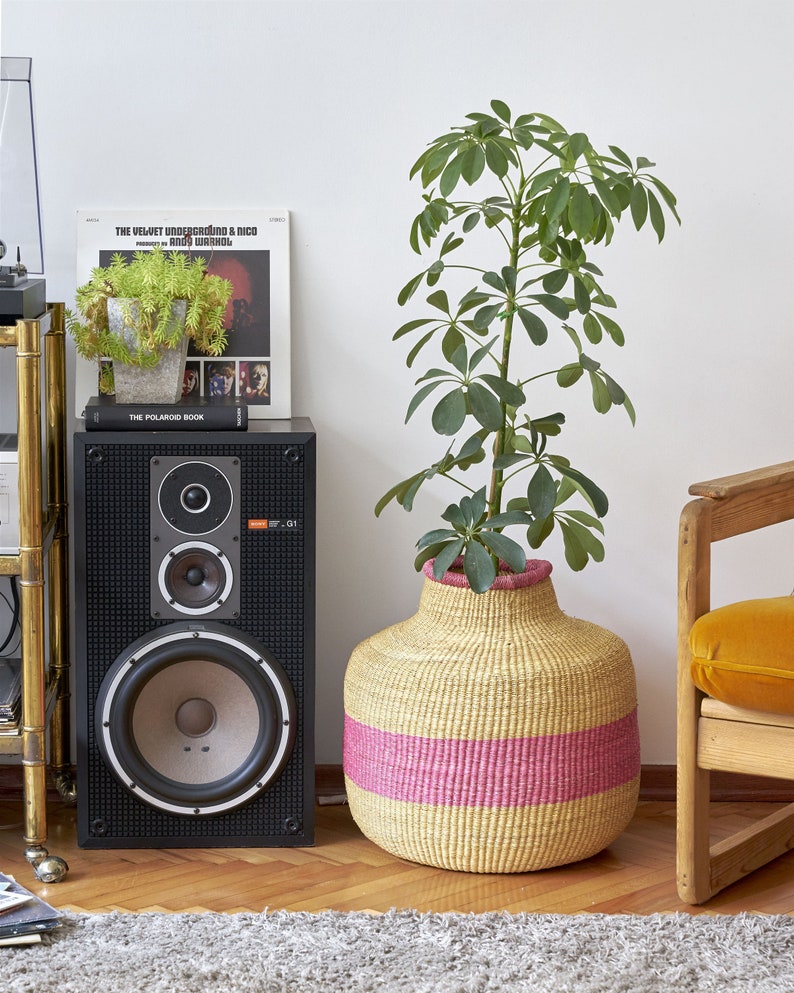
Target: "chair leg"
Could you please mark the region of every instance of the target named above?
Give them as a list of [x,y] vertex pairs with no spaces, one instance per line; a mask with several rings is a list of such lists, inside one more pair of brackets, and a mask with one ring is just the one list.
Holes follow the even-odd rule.
[[677,868],[677,886],[680,899],[689,904],[701,904],[713,895],[710,858],[710,780],[709,771],[697,768],[694,757],[685,767],[679,761],[677,803],[677,839],[676,846]]

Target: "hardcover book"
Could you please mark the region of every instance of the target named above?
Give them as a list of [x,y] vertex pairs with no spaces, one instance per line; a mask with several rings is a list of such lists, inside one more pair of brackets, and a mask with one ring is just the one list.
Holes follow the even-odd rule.
[[216,431],[221,430],[246,430],[248,423],[248,406],[243,402],[228,398],[185,398],[177,404],[159,404],[145,405],[116,403],[114,397],[94,396],[87,401],[84,413],[86,430],[92,431],[145,430],[149,431],[182,430]]

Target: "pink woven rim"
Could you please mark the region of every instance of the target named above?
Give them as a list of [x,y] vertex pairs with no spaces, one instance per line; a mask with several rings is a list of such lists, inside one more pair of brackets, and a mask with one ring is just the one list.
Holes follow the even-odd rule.
[[[552,564],[545,560],[536,560],[532,559],[527,561],[525,569],[522,573],[516,573],[505,571],[498,574],[490,589],[501,590],[509,590],[523,588],[535,585],[548,577],[552,571]],[[454,563],[451,571],[447,571],[442,579],[438,580],[433,574],[433,566],[435,559],[428,560],[423,567],[423,573],[429,579],[435,582],[460,588],[469,588],[468,580],[462,570],[463,558],[459,557]],[[508,566],[500,561],[500,569],[509,570]]]

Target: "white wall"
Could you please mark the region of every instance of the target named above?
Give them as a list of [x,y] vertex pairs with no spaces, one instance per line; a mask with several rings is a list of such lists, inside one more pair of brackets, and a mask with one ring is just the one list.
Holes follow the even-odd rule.
[[[650,231],[637,235],[628,223],[601,260],[628,342],[609,356],[609,368],[628,390],[639,412],[635,430],[619,410],[605,419],[591,411],[586,393],[565,395],[570,445],[611,497],[605,563],[570,574],[558,547],[545,546],[562,608],[611,628],[628,640],[638,672],[644,762],[674,761],[675,560],[677,519],[690,481],[793,457],[791,224],[794,220],[792,97],[794,90],[794,6],[774,0],[646,3],[639,0],[515,0],[508,2],[233,0],[2,0],[2,53],[33,58],[49,298],[72,301],[75,284],[75,211],[79,208],[283,207],[292,211],[293,411],[313,417],[319,435],[318,552],[318,762],[341,760],[342,678],[349,652],[361,638],[414,612],[421,583],[412,568],[414,540],[434,522],[451,494],[432,491],[410,516],[394,507],[377,521],[371,508],[384,490],[442,450],[420,416],[406,429],[402,422],[413,379],[390,335],[408,316],[396,306],[396,291],[419,267],[406,239],[420,194],[408,181],[408,169],[427,141],[498,96],[519,112],[544,110],[602,146],[612,142],[658,162],[658,173],[678,195],[683,224],[658,247]],[[786,555],[777,557],[781,539],[767,541],[758,557],[745,542],[727,557],[725,595],[792,591],[791,530]]]

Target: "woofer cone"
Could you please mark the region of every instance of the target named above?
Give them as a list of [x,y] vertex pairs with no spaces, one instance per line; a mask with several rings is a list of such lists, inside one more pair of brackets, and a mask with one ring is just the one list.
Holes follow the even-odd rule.
[[176,623],[164,626],[132,643],[114,662],[101,684],[95,711],[97,740],[103,760],[124,787],[141,801],[169,813],[196,816],[217,815],[247,804],[279,776],[291,753],[296,734],[296,707],[290,683],[275,658],[252,638],[217,624]]
[[234,580],[231,564],[222,551],[202,542],[196,541],[181,544],[171,549],[161,562],[158,572],[158,584],[161,595],[168,604],[186,615],[201,615],[214,611],[227,600],[233,588]]

